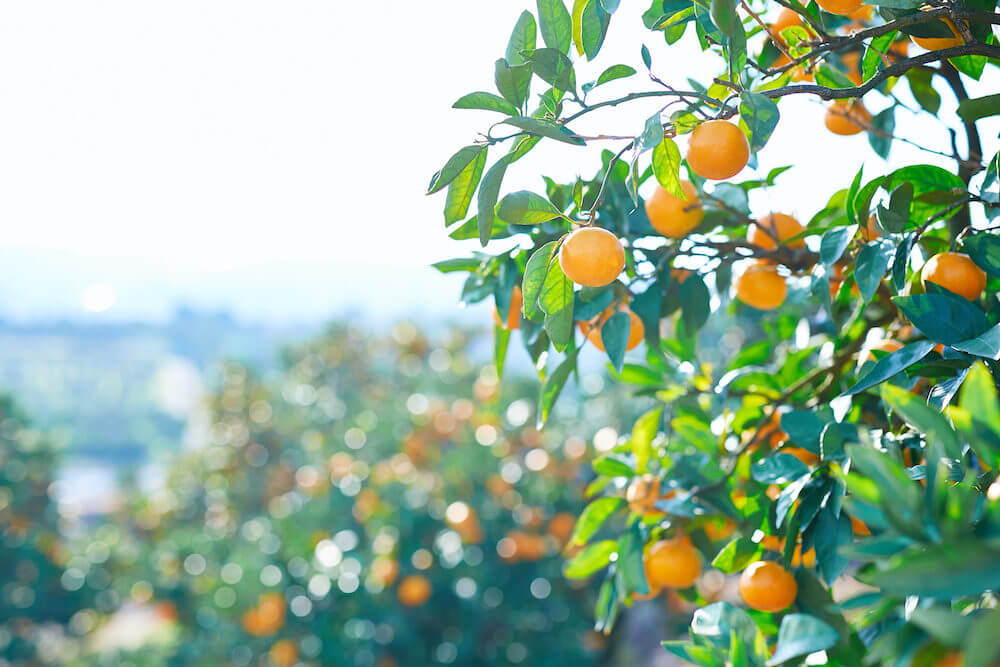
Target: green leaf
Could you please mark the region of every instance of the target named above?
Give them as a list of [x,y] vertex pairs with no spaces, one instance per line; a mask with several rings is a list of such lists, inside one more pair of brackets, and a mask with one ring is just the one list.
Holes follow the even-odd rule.
[[562,0],[537,0],[537,8],[542,38],[547,47],[558,50],[568,55],[571,42],[572,28],[571,16]]
[[502,58],[495,61],[495,85],[503,97],[516,107],[520,107],[525,103],[530,85],[531,75],[531,67],[527,65],[510,66],[506,60]]
[[995,360],[1000,360],[1000,324],[997,324],[982,334],[974,338],[956,343],[951,346],[957,350],[980,357]]
[[768,666],[780,664],[793,658],[828,649],[837,643],[839,636],[836,630],[822,621],[810,615],[794,613],[785,615],[782,619],[778,634],[778,641],[775,653],[767,662]]
[[965,237],[962,243],[962,248],[970,257],[976,265],[992,276],[1000,277],[1000,237],[989,233],[979,233]]
[[663,139],[663,127],[659,112],[657,112],[646,120],[643,132],[638,139],[640,148],[644,150],[656,147]]
[[855,88],[856,84],[848,78],[846,74],[825,64],[822,64],[814,70],[816,83],[822,86],[837,89]]
[[743,570],[751,563],[758,559],[762,550],[760,545],[743,536],[732,539],[716,556],[710,565],[726,574],[731,574]]
[[618,64],[610,67],[603,71],[595,82],[594,87],[602,85],[611,81],[632,76],[636,74],[636,70],[628,65]]
[[615,497],[601,497],[588,504],[578,518],[574,528],[573,534],[569,542],[570,545],[582,545],[587,543],[596,533],[608,518],[627,504],[623,498]]
[[442,169],[434,175],[426,194],[432,194],[444,188],[457,178],[459,174],[478,158],[481,153],[485,153],[486,145],[471,145],[464,147],[450,157]]
[[501,97],[488,92],[479,91],[465,95],[453,104],[453,108],[462,109],[478,109],[483,110],[496,111],[507,115],[516,116],[519,112],[517,108],[505,99]]
[[499,159],[486,173],[479,188],[477,222],[479,229],[479,237],[481,245],[484,246],[489,242],[495,220],[495,209],[500,187],[510,160],[508,155]]
[[761,631],[747,612],[727,602],[722,601],[711,604],[702,608],[695,613],[690,626],[690,632],[710,640],[717,645],[721,644],[728,647],[730,643],[730,638],[735,634],[748,645],[753,646],[757,644],[758,639],[761,635]]
[[780,452],[771,455],[751,465],[751,475],[755,480],[764,484],[780,483],[786,483],[809,473],[809,467],[796,457],[790,454]]
[[680,284],[678,292],[682,308],[682,319],[688,331],[694,332],[700,329],[705,323],[711,313],[710,298],[710,293],[701,276],[695,273],[691,273],[684,282]]
[[1000,588],[1000,551],[986,547],[983,542],[969,538],[950,540],[944,544],[921,545],[919,549],[912,550],[891,559],[885,569],[871,571],[863,576],[859,574],[857,578],[890,594],[934,597],[947,600],[958,597],[979,595],[985,591]]
[[1000,404],[998,404],[997,391],[989,372],[983,364],[976,363],[972,366],[961,390],[959,406],[966,410],[977,419],[1000,435]]
[[662,418],[663,408],[659,407],[651,410],[640,417],[633,426],[629,443],[629,447],[636,457],[636,467],[638,472],[645,472],[650,458],[653,452],[653,441],[659,429]]
[[738,4],[737,0],[710,0],[710,10],[709,14],[714,24],[725,35],[731,38],[743,32],[743,27],[742,22],[736,11],[736,8]]
[[962,643],[973,625],[973,619],[969,616],[941,607],[917,607],[910,616],[910,621],[946,645],[958,645]]
[[539,306],[545,314],[544,327],[556,349],[560,351],[564,350],[572,339],[573,325],[573,284],[564,273],[557,257],[552,257],[538,299]]
[[892,44],[898,35],[898,31],[892,31],[872,39],[869,43],[865,51],[862,62],[862,80],[866,81],[872,77],[884,65],[883,56],[889,53]]
[[750,145],[753,152],[761,150],[767,142],[778,123],[780,115],[777,105],[770,97],[757,93],[745,91],[740,96],[741,102],[739,107],[742,120],[746,125],[750,133]]
[[619,539],[618,558],[616,562],[617,569],[626,590],[642,594],[649,593],[649,586],[646,580],[643,564],[643,548],[644,542],[638,522]]
[[533,50],[536,45],[536,26],[535,17],[525,9],[520,16],[513,30],[506,49],[505,60],[512,66],[518,66],[527,63],[521,52]]
[[588,0],[585,4],[580,17],[580,41],[587,60],[593,60],[600,50],[604,42],[610,22],[610,14],[604,10],[599,0]]
[[943,414],[930,407],[919,397],[899,387],[886,384],[881,386],[881,394],[884,401],[912,427],[926,436],[930,450],[937,450],[942,455],[952,458],[960,458],[962,454],[962,446],[957,435]]
[[921,340],[908,345],[879,359],[873,366],[870,371],[844,394],[849,395],[854,394],[874,386],[891,378],[925,357],[934,348],[935,342],[928,340]]
[[889,239],[880,238],[864,246],[858,254],[855,264],[854,277],[864,301],[870,301],[888,270],[894,256],[895,246]]
[[517,127],[528,133],[557,140],[569,144],[581,146],[585,145],[585,141],[564,126],[551,121],[527,117],[515,117],[504,119],[503,123]]
[[611,454],[607,454],[594,459],[592,466],[594,472],[605,477],[617,477],[622,476],[631,477],[635,475],[636,470],[618,456]]
[[522,311],[525,318],[530,319],[536,319],[541,313],[538,307],[538,298],[541,292],[549,266],[555,260],[554,256],[559,247],[559,241],[551,241],[536,250],[528,259],[522,281]]
[[790,441],[815,453],[819,452],[820,437],[827,424],[815,412],[808,410],[792,410],[782,414],[780,422],[781,428],[788,436]]
[[574,91],[576,87],[576,80],[573,65],[566,54],[556,49],[546,48],[526,52],[526,56],[533,66],[535,74],[558,90],[567,91]]
[[618,543],[613,540],[604,540],[587,546],[566,563],[563,574],[568,578],[573,579],[586,578],[608,565],[611,557],[618,550]]
[[968,123],[974,122],[982,118],[1000,114],[1000,94],[995,94],[977,98],[963,100],[958,107],[958,113],[962,120]]
[[681,187],[680,176],[680,170],[681,158],[679,150],[672,138],[664,137],[654,148],[652,154],[652,168],[657,181],[665,190],[679,197],[685,196]]
[[823,234],[820,244],[820,258],[822,263],[831,265],[838,261],[854,236],[857,232],[858,227],[855,225],[850,225],[845,227],[837,227],[829,230]]
[[968,634],[964,648],[964,662],[963,667],[987,667],[1000,657],[1000,642],[996,641],[1000,633],[1000,610],[994,608],[975,617],[975,623]]
[[887,158],[891,147],[895,127],[894,106],[891,106],[876,114],[872,119],[871,128],[867,134],[869,143],[876,154],[885,159]]
[[445,260],[432,264],[432,267],[443,273],[459,272],[457,271],[466,272],[473,271],[480,267],[483,261],[479,258],[457,258],[453,259]]
[[496,215],[505,222],[513,224],[528,225],[538,225],[563,215],[545,198],[529,191],[519,191],[507,195],[502,199],[496,209]]
[[539,405],[537,413],[537,429],[541,431],[549,417],[553,406],[564,386],[567,379],[576,367],[576,359],[579,348],[572,350],[553,372],[546,379],[542,386],[539,401]]
[[486,162],[487,150],[482,150],[457,176],[450,184],[445,203],[444,212],[446,226],[464,218],[467,213],[472,199],[480,180]]
[[611,316],[601,327],[600,335],[608,357],[615,371],[621,373],[630,333],[630,317],[628,313],[620,311]]
[[883,186],[886,190],[891,192],[904,183],[910,182],[914,189],[914,200],[911,206],[910,215],[910,220],[922,223],[943,210],[954,201],[936,202],[927,199],[923,196],[933,192],[946,192],[954,190],[965,192],[966,187],[963,181],[950,171],[934,165],[911,165],[897,170],[888,176]]
[[497,325],[494,328],[494,364],[498,376],[502,377],[505,360],[511,332],[503,327]]
[[935,341],[949,345],[976,338],[989,328],[989,324],[982,310],[972,303],[960,296],[941,293],[930,293],[921,295],[894,297],[893,301],[914,326],[927,337]]
[[906,72],[906,79],[908,80],[911,92],[914,98],[922,108],[935,116],[940,109],[941,97],[932,85],[932,79],[933,73],[930,69],[916,68],[912,68]]

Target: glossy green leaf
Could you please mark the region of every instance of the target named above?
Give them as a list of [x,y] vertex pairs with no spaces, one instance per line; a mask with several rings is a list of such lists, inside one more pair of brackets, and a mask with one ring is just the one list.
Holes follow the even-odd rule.
[[525,318],[536,319],[541,313],[537,303],[550,264],[558,261],[554,256],[559,247],[559,242],[552,241],[537,249],[529,258],[522,278],[522,311]]
[[535,72],[541,79],[555,88],[564,91],[574,91],[576,87],[576,79],[573,64],[565,54],[559,50],[550,48],[541,48],[526,53],[526,57],[533,66]]
[[505,55],[505,59],[510,66],[518,66],[527,63],[522,52],[533,50],[536,45],[536,22],[534,17],[529,11],[525,10],[521,14],[513,30],[508,43]]
[[489,241],[496,218],[495,209],[500,187],[510,161],[509,156],[503,156],[486,172],[479,189],[477,219],[479,230],[479,238],[481,245],[485,246]]
[[517,127],[528,133],[557,140],[569,144],[581,146],[585,145],[585,141],[564,126],[551,121],[527,117],[515,117],[504,119],[503,123]]
[[923,334],[934,341],[950,345],[978,337],[989,329],[989,324],[982,310],[974,304],[959,296],[941,293],[930,293],[921,295],[894,297],[893,300],[910,322]]
[[475,109],[495,111],[508,115],[515,116],[519,114],[518,109],[512,104],[505,99],[501,97],[488,92],[479,91],[464,96],[458,100],[453,104],[453,108],[462,109]]
[[542,37],[546,46],[568,54],[571,45],[572,27],[571,16],[562,0],[537,0],[537,9]]
[[550,416],[551,411],[569,376],[576,367],[576,360],[578,347],[570,352],[549,376],[545,380],[541,389],[537,414],[536,428],[542,429]]
[[486,152],[486,145],[472,145],[464,147],[450,157],[442,169],[436,172],[426,193],[431,194],[441,190],[453,181],[472,163],[482,154]]
[[764,147],[779,122],[780,115],[777,104],[770,98],[758,93],[744,91],[741,95],[739,108],[742,120],[750,132],[750,139],[751,151],[756,152]]
[[601,497],[588,504],[578,518],[570,541],[570,545],[582,545],[587,543],[596,533],[608,518],[625,506],[626,502],[623,498],[615,497]]
[[664,137],[654,148],[652,154],[652,166],[655,178],[662,188],[679,197],[685,196],[681,187],[680,176],[681,155],[676,143],[670,137]]
[[811,615],[794,613],[785,615],[782,619],[778,634],[778,641],[775,653],[768,661],[768,665],[777,665],[797,657],[803,656],[830,648],[835,645],[839,638],[837,631],[826,623]]
[[587,578],[608,565],[612,555],[617,552],[618,544],[615,540],[603,540],[587,546],[567,562],[563,572],[564,576],[570,579],[578,579]]
[[879,359],[871,368],[868,373],[846,392],[847,395],[858,393],[883,382],[893,377],[905,369],[924,358],[935,346],[934,341],[926,340],[921,340],[908,345]]
[[487,150],[482,150],[454,179],[449,186],[444,209],[445,222],[446,226],[458,221],[466,216],[474,194],[479,183],[486,162]]
[[540,195],[527,191],[519,191],[507,195],[502,199],[496,209],[496,215],[505,222],[513,224],[528,225],[536,225],[557,218],[562,215],[551,202]]

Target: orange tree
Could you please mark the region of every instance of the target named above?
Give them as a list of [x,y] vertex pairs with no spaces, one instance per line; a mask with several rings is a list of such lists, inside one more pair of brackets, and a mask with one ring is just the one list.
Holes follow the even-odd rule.
[[[540,434],[531,422],[530,383],[510,381],[501,397],[495,373],[480,372],[465,354],[471,339],[456,330],[428,339],[405,323],[389,337],[373,337],[354,327],[334,326],[324,335],[288,351],[283,371],[264,381],[240,364],[225,365],[209,402],[204,445],[169,462],[162,489],[135,491],[106,525],[92,530],[69,567],[104,604],[87,613],[95,653],[86,664],[271,665],[315,664],[400,665],[425,664],[593,664],[605,651],[606,638],[592,633],[588,612],[596,593],[588,583],[563,580],[559,552],[566,543],[582,505],[579,482],[586,445],[579,437],[565,444],[552,433]],[[153,611],[164,631],[150,632],[150,643],[136,652],[115,642],[113,612],[129,601]],[[105,560],[86,559],[87,554],[111,552]],[[137,614],[127,605],[122,615]]]
[[[475,239],[497,251],[438,263],[441,272],[468,271],[462,299],[495,304],[497,360],[501,360],[516,327],[541,375],[538,421],[544,423],[588,341],[606,351],[612,375],[651,405],[615,450],[594,460],[593,499],[578,519],[572,543],[586,546],[567,563],[568,576],[604,575],[595,622],[606,631],[633,600],[673,587],[697,605],[687,641],[667,642],[666,649],[694,664],[856,663],[985,665],[1000,657],[996,590],[1000,587],[1000,485],[995,483],[1000,427],[996,390],[1000,368],[1000,237],[995,235],[998,171],[996,149],[985,146],[976,123],[1000,111],[1000,95],[969,96],[977,81],[995,79],[1000,51],[991,28],[1000,22],[993,0],[942,1],[778,0],[654,0],[641,18],[658,48],[635,45],[642,62],[592,66],[616,17],[616,0],[537,0],[537,13],[523,11],[493,72],[496,92],[470,92],[453,105],[500,115],[484,134],[449,158],[431,180],[429,193],[446,190],[445,221],[454,240]],[[779,120],[779,100],[791,95],[812,95],[827,103],[826,129],[838,135],[865,134],[874,152],[884,157],[900,142],[925,151],[942,165],[912,164],[876,175],[859,170],[806,220],[750,206],[788,167],[761,171],[757,162]],[[540,142],[564,147],[568,161],[606,144],[598,171],[564,183],[545,177],[543,190],[502,193],[505,177]],[[677,86],[664,72],[684,70],[672,47],[682,40],[698,45],[719,75]],[[920,114],[950,131],[952,146],[940,148],[896,130],[895,116]],[[704,567],[739,576],[739,597],[717,601],[695,585]],[[639,104],[652,106],[646,121],[624,136],[607,128],[607,119]],[[801,169],[822,170],[825,157],[803,153]],[[957,117],[939,112],[944,96],[957,100]],[[642,79],[621,96],[601,93]]]

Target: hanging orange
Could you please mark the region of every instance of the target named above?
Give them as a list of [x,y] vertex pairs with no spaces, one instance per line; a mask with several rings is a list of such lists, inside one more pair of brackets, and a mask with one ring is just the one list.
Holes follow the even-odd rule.
[[986,274],[965,254],[950,252],[945,252],[933,256],[924,265],[921,271],[921,282],[925,288],[928,282],[935,284],[962,296],[968,300],[973,301],[979,298],[986,286]]
[[742,598],[747,605],[755,610],[774,613],[788,608],[794,601],[798,592],[798,587],[795,578],[783,567],[777,563],[769,561],[757,561],[748,566],[741,575],[739,583],[739,589]]
[[703,219],[704,214],[697,190],[693,184],[686,180],[681,182],[681,188],[685,196],[680,197],[669,192],[658,185],[652,196],[645,201],[645,210],[652,226],[657,232],[669,238],[682,238],[699,225]]
[[736,124],[723,120],[711,120],[697,125],[691,133],[687,156],[688,164],[693,172],[705,179],[718,180],[727,179],[739,173],[749,161],[749,144],[746,137]]
[[559,263],[565,275],[573,282],[584,286],[601,287],[612,283],[625,267],[625,255],[623,247],[617,237],[607,230],[596,227],[583,227],[569,234],[561,246],[559,253]]

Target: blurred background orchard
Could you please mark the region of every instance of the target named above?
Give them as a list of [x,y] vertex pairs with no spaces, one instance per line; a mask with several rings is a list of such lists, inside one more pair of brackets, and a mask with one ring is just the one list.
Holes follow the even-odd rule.
[[[584,499],[592,454],[610,449],[645,404],[629,400],[607,379],[603,355],[587,349],[582,372],[543,434],[534,429],[536,384],[527,352],[512,344],[502,385],[495,377],[489,307],[460,308],[460,282],[429,267],[463,250],[443,233],[438,202],[421,197],[429,177],[445,158],[439,147],[469,143],[482,119],[447,108],[487,76],[523,3],[446,0],[431,3],[267,3],[257,0],[80,3],[58,0],[47,3],[5,3],[0,10],[0,388],[0,665],[179,665],[670,664],[657,643],[687,627],[685,602],[674,596],[636,604],[609,637],[593,631],[594,588],[562,577],[563,549]],[[782,102],[783,121],[761,159],[760,172],[796,161],[808,136],[810,153],[828,155],[826,174],[854,172],[844,138],[821,133],[824,107],[809,99]],[[808,214],[841,183],[810,170],[794,170],[769,192],[790,213]],[[622,3],[618,27],[608,37],[609,58],[635,64],[646,3]],[[556,177],[593,172],[598,164],[557,163],[542,146],[530,156]],[[705,329],[722,356],[748,343],[738,322],[728,330]],[[679,81],[706,66],[693,43]],[[914,122],[905,127],[947,145],[946,131]],[[645,109],[620,112],[622,127],[641,125]],[[724,580],[708,575],[700,586],[721,596]],[[893,161],[913,161],[906,145],[898,145]]]

